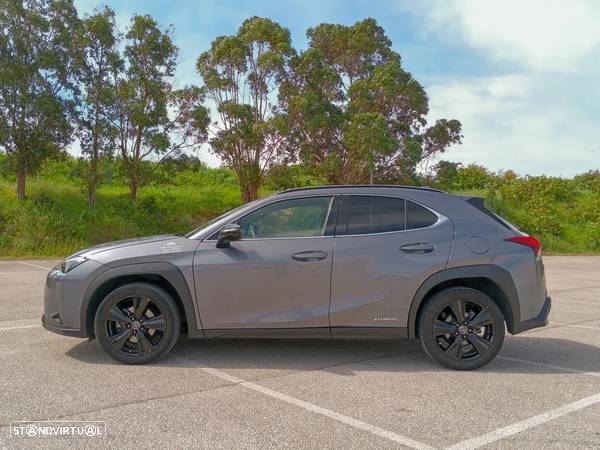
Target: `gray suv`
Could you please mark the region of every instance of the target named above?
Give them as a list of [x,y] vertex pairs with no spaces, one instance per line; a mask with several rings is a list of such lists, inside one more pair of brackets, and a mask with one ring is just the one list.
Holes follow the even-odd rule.
[[183,236],[166,235],[110,243],[83,250],[71,256],[48,274],[45,292],[45,312],[41,319],[46,329],[69,336],[97,338],[101,347],[114,359],[124,363],[139,364],[153,361],[169,352],[182,332],[193,338],[289,337],[304,338],[368,338],[419,339],[425,351],[436,361],[452,369],[474,369],[489,363],[501,349],[506,329],[513,334],[546,325],[551,302],[546,290],[540,242],[486,209],[481,198],[454,195],[428,188],[371,185],[367,186],[330,186],[289,190],[242,206]]

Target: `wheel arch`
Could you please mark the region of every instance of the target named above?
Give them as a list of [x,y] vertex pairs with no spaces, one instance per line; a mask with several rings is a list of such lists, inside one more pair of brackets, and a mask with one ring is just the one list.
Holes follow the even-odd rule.
[[88,287],[84,296],[81,312],[82,335],[90,337],[94,334],[94,318],[99,305],[109,292],[123,285],[135,282],[144,282],[156,285],[166,290],[172,296],[179,308],[182,318],[182,323],[186,324],[188,337],[204,337],[201,325],[197,322],[192,297],[187,283],[180,270],[172,264],[167,262],[160,263],[149,263],[125,265],[110,269],[99,275]]
[[427,300],[437,293],[446,288],[459,286],[473,288],[486,294],[497,303],[504,316],[509,333],[514,334],[520,322],[520,310],[518,294],[511,276],[507,271],[494,264],[457,267],[443,270],[432,275],[423,282],[415,294],[409,311],[408,334],[410,339],[416,339],[418,335],[418,317]]

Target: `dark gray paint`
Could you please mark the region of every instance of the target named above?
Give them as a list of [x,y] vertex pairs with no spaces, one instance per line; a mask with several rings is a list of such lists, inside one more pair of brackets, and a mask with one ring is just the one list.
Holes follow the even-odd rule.
[[[233,243],[226,249],[217,249],[213,241],[203,242],[198,248],[194,262],[195,286],[198,299],[198,307],[205,329],[312,327],[323,327],[327,332],[330,285],[330,273],[334,237],[319,237],[315,238],[242,240]],[[294,260],[292,255],[309,251],[322,252],[327,255],[323,260],[306,262]]]
[[[444,218],[432,228],[368,235],[342,236],[335,238],[335,246],[332,279],[331,310],[331,326],[394,327],[406,327],[410,305],[416,291],[424,279],[431,274],[445,268],[450,251],[453,228],[452,222]],[[435,248],[431,253],[414,254],[402,252],[400,247],[417,243],[428,243]]]
[[[334,187],[286,192],[263,199],[241,208],[187,237],[163,236],[124,241],[94,247],[77,253],[90,259],[65,275],[58,270],[51,271],[46,282],[45,311],[47,326],[78,331],[79,336],[89,336],[95,305],[91,300],[107,282],[134,276],[160,276],[170,283],[184,305],[190,337],[291,334],[317,337],[381,335],[414,337],[414,324],[419,304],[435,284],[431,280],[442,282],[454,276],[481,276],[492,280],[496,269],[507,274],[501,288],[515,310],[507,320],[515,322],[513,330],[520,331],[519,323],[537,323],[546,298],[543,264],[529,248],[504,241],[518,232],[505,227],[467,203],[464,198],[436,191],[378,186]],[[319,195],[348,195],[352,194],[396,196],[424,205],[438,214],[440,219],[436,225],[426,229],[368,235],[286,239],[239,240],[226,249],[215,248],[216,241],[205,240],[225,225],[260,206],[285,199]],[[403,246],[424,243],[432,244],[435,251],[428,253],[405,253],[398,250]],[[308,251],[324,252],[327,256],[319,261],[296,261],[291,255]],[[60,313],[60,323],[49,318]],[[490,271],[482,271],[481,266],[491,267]]]

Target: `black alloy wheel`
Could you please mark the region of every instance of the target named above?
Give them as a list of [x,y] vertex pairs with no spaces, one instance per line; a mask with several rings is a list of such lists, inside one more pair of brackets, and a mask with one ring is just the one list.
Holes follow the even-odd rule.
[[177,340],[181,326],[178,308],[171,296],[160,287],[145,283],[136,283],[120,287],[108,294],[101,304],[96,314],[95,327],[95,334],[103,350],[110,356],[118,361],[129,364],[141,364],[156,360],[168,352],[173,346]]
[[502,345],[505,334],[504,318],[499,308],[491,298],[479,291],[468,288],[450,288],[435,295],[425,306],[421,314],[419,328],[421,341],[425,350],[433,359],[446,366],[454,369],[463,370],[478,368],[488,363],[496,356]]
[[479,304],[462,299],[458,299],[453,301],[439,312],[433,325],[433,334],[439,347],[450,357],[456,360],[479,358],[485,355],[491,347],[494,339],[494,325],[490,314],[486,308]]
[[156,350],[162,344],[166,330],[166,320],[160,307],[148,297],[133,295],[116,302],[111,308],[105,322],[107,334],[114,349],[127,355],[140,356],[149,354]]

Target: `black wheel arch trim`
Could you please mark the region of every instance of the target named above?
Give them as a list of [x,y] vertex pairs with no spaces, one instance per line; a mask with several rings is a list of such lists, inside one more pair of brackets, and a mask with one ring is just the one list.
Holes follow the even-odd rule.
[[183,307],[184,318],[187,323],[187,335],[191,338],[205,337],[202,326],[196,319],[194,303],[188,284],[178,267],[168,262],[149,262],[123,265],[109,269],[101,273],[90,283],[83,297],[81,311],[81,336],[90,338],[94,333],[94,313],[97,309],[101,300],[95,297],[96,292],[103,286],[113,280],[125,277],[147,277],[156,276],[165,279],[176,292]]
[[508,330],[511,334],[516,334],[524,331],[521,326],[519,297],[512,277],[509,272],[494,264],[464,266],[449,268],[435,273],[425,280],[418,289],[414,297],[409,311],[408,332],[409,339],[417,339],[417,322],[420,309],[429,292],[437,286],[443,283],[459,279],[480,279],[482,278],[491,280],[501,291],[508,305],[499,305],[505,317]]

